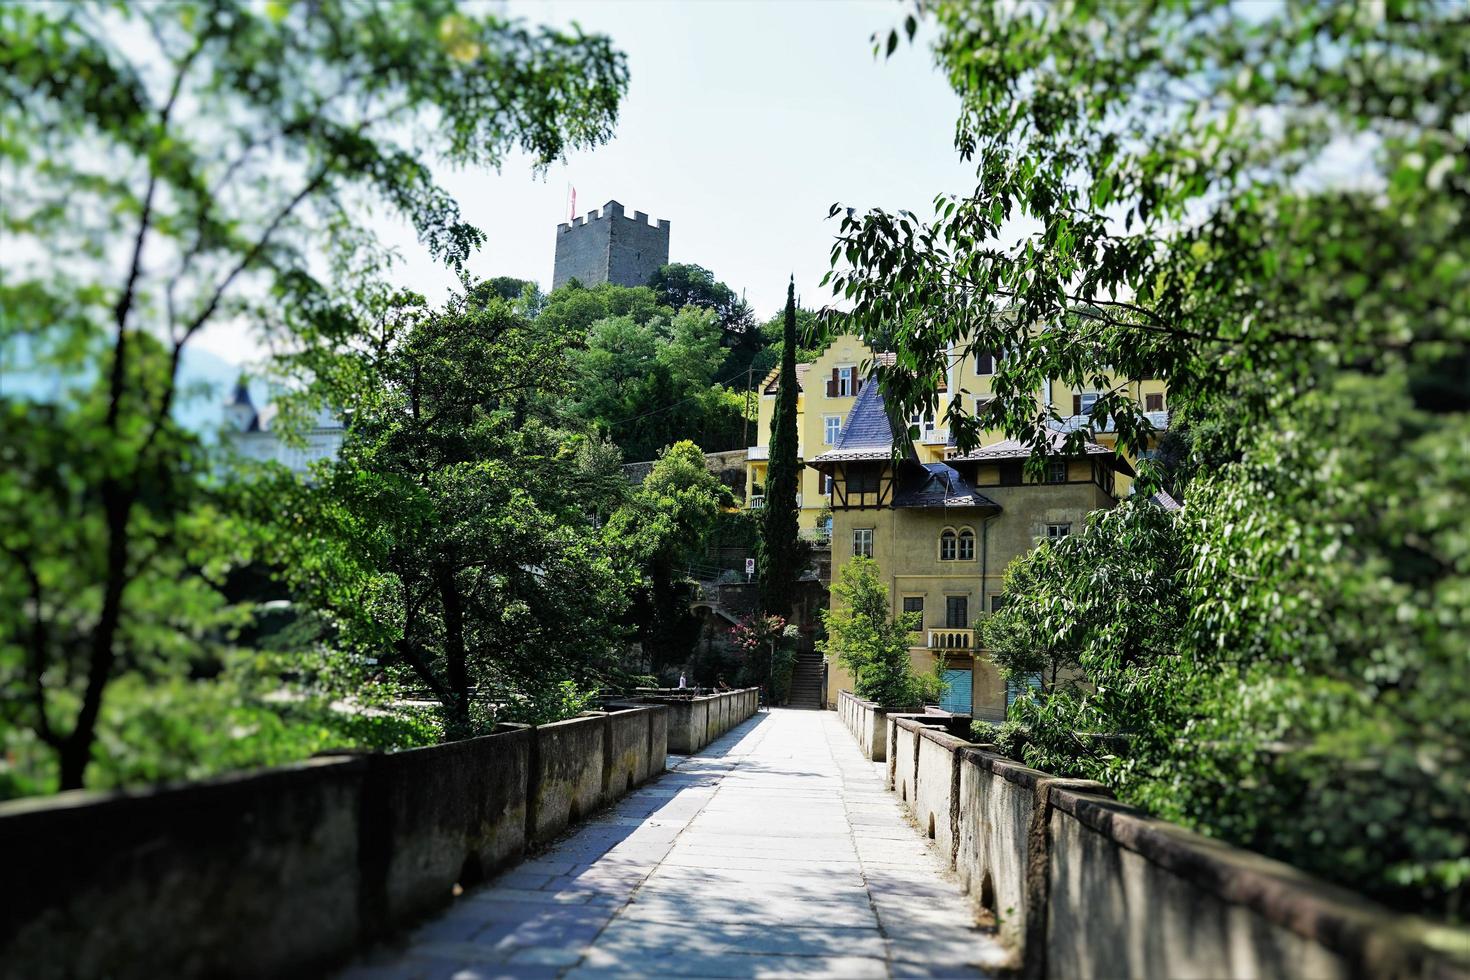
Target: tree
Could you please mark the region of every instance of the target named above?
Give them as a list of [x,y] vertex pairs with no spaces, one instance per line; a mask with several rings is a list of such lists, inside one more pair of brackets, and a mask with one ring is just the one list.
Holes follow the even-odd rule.
[[[1142,778],[1140,760],[1153,764],[1174,756],[1176,735],[1183,722],[1179,687],[1186,674],[1182,661],[1181,636],[1187,611],[1185,596],[1176,583],[1182,568],[1182,534],[1176,515],[1143,496],[1134,496],[1112,510],[1093,512],[1080,534],[1045,543],[1013,561],[1006,572],[1003,607],[981,623],[982,642],[1004,678],[1024,691],[1011,705],[1009,718],[1025,727],[1028,741],[1024,761],[1041,769],[1079,774],[1131,791]],[[1126,754],[1117,751],[1120,739],[1130,745]]]
[[655,669],[689,661],[700,626],[689,610],[693,586],[688,577],[688,564],[699,556],[723,504],[732,502],[730,494],[708,470],[702,450],[692,442],[684,439],[664,451],[632,498],[613,514],[607,528],[607,540],[627,564],[637,569],[640,579],[629,619]]
[[748,304],[723,282],[717,281],[711,271],[700,266],[691,264],[672,263],[662,267],[652,275],[648,284],[656,293],[661,304],[676,310],[691,306],[712,312],[724,335],[726,346],[733,347],[744,341],[744,336],[753,326],[752,314]]
[[757,558],[761,608],[769,615],[786,615],[790,612],[806,552],[798,537],[798,509],[796,497],[798,491],[800,466],[797,456],[796,406],[797,394],[796,371],[796,309],[793,279],[789,285],[785,319],[784,350],[769,443],[770,453],[766,487],[766,505],[762,513],[762,530]]
[[[28,471],[43,441],[68,448],[66,502],[4,525],[0,565],[0,606],[23,608],[26,627],[8,618],[0,645],[6,688],[28,691],[25,721],[59,756],[62,788],[81,786],[108,682],[137,663],[135,638],[159,625],[142,585],[187,554],[176,524],[158,509],[200,472],[183,463],[170,418],[180,399],[177,369],[186,347],[208,328],[259,324],[284,346],[310,345],[318,331],[333,329],[332,298],[311,261],[329,243],[346,252],[370,246],[358,209],[376,201],[409,221],[434,257],[457,267],[483,239],[434,179],[426,161],[439,157],[459,165],[499,165],[511,149],[524,150],[538,166],[608,139],[627,77],[624,60],[603,37],[526,27],[495,16],[466,16],[451,1],[263,4],[225,2],[92,7],[14,4],[0,11],[0,69],[7,273],[0,295],[8,357],[21,344],[32,365],[103,385],[95,402],[64,398],[41,428],[7,429],[6,497],[44,476]],[[184,568],[217,563],[227,552],[191,555]]]
[[[1047,377],[1102,391],[1085,429],[1113,428],[1126,451],[1142,451],[1153,437],[1120,380],[1165,378],[1178,428],[1162,462],[1140,461],[1148,481],[1163,475],[1184,498],[1175,586],[1184,604],[1176,658],[1088,665],[1089,651],[1128,650],[1138,609],[1173,607],[1106,587],[1117,611],[1068,604],[1081,633],[1057,628],[1058,577],[1025,582],[1017,639],[1074,651],[1092,686],[1079,690],[1073,712],[1036,717],[1058,769],[1101,774],[1128,800],[1364,890],[1399,908],[1465,917],[1470,809],[1463,652],[1467,494],[1461,448],[1470,440],[1470,267],[1463,123],[1469,89],[1461,8],[1411,0],[1386,6],[1290,4],[1248,11],[1216,3],[1052,5],[924,4],[939,26],[935,57],[962,101],[955,145],[977,167],[974,192],[936,198],[934,219],[878,211],[843,218],[831,280],[853,302],[852,320],[868,336],[895,324],[896,364],[882,373],[885,395],[904,412],[935,406],[937,381],[953,352],[1003,351],[994,400],[981,418],[949,411],[961,447],[994,426],[1043,448],[1058,407],[1037,408],[1033,393]],[[1131,736],[1128,757],[1102,760],[1073,735],[1128,722],[1125,698],[1160,695],[1142,717],[1175,721]],[[1141,567],[1129,555],[1082,550],[1100,574]],[[1066,706],[1066,692],[1021,704]]]
[[[482,304],[473,290],[433,313],[412,297],[377,319],[390,325],[372,351],[341,353],[341,370],[317,373],[318,393],[336,403],[356,405],[338,461],[322,466],[313,484],[295,489],[273,485],[263,496],[277,527],[279,563],[301,594],[333,620],[342,649],[417,683],[443,705],[447,734],[463,738],[507,718],[546,719],[564,699],[566,681],[590,690],[614,659],[625,576],[586,517],[607,499],[587,501],[574,490],[589,483],[574,469],[577,459],[591,459],[593,487],[603,467],[579,448],[580,442],[521,412],[523,398],[566,389],[564,336],[545,331],[498,298]],[[281,509],[281,495],[295,504]]]
[[920,629],[920,613],[904,613],[891,617],[890,594],[879,578],[878,564],[870,558],[856,555],[844,564],[832,591],[836,601],[820,612],[828,637],[818,645],[823,653],[836,658],[852,678],[856,696],[892,708],[916,708],[938,692],[936,680],[915,673],[909,656],[910,634]]
[[832,252],[831,285],[851,301],[850,323],[868,336],[902,323],[894,338],[897,360],[881,372],[885,395],[902,413],[939,410],[937,386],[954,354],[1005,351],[993,380],[996,396],[979,419],[957,400],[949,427],[963,451],[987,428],[1001,428],[1041,449],[1065,407],[1038,411],[1033,394],[1048,377],[1100,392],[1087,429],[1112,428],[1125,452],[1147,449],[1150,429],[1122,379],[1167,379],[1173,407],[1223,394],[1243,426],[1259,422],[1275,409],[1280,392],[1307,390],[1323,371],[1404,360],[1450,372],[1467,342],[1463,310],[1470,307],[1470,267],[1460,261],[1466,232],[1458,204],[1470,182],[1455,121],[1464,113],[1463,17],[1452,6],[1409,0],[1382,17],[1355,5],[1286,6],[1258,16],[1204,1],[1157,7],[1116,0],[1093,5],[1083,17],[1064,5],[924,4],[939,28],[934,57],[962,101],[955,146],[977,168],[974,192],[938,195],[932,221],[907,211],[846,214]]

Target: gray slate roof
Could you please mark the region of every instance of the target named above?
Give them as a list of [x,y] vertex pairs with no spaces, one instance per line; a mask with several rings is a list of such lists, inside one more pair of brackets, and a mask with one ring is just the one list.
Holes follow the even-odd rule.
[[896,494],[893,503],[893,507],[916,508],[939,507],[985,507],[1001,510],[999,504],[980,493],[953,468],[943,463],[932,463],[922,466],[928,475],[926,479],[904,487]]
[[[884,460],[892,456],[894,438],[893,431],[877,382],[869,382],[863,386],[855,400],[841,431],[837,444],[830,450],[814,458],[813,463],[861,460]],[[911,445],[905,455],[913,454]]]

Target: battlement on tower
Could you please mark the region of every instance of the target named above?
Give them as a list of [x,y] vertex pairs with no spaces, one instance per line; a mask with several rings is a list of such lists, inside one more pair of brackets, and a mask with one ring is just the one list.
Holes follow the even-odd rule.
[[668,262],[671,221],[664,219],[652,223],[645,212],[635,211],[632,217],[627,216],[623,205],[611,199],[602,208],[593,210],[573,221],[558,224],[552,289],[558,288],[574,278],[588,287],[606,282],[627,286],[645,286],[652,274]]

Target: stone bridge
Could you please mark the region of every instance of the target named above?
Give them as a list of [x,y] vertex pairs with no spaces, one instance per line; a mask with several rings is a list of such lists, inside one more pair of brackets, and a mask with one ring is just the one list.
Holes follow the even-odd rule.
[[777,709],[753,716],[694,756],[671,760],[671,768],[543,853],[457,900],[451,908],[397,943],[370,951],[343,974],[355,978],[707,976],[978,977],[1007,964],[1007,953],[990,929],[979,927],[945,860],[904,816],[897,796],[884,790],[883,765],[866,761],[834,712]]

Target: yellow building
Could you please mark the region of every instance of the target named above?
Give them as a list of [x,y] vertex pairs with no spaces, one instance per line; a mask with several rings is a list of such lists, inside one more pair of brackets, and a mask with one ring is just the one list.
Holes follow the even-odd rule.
[[[814,363],[797,365],[798,396],[797,403],[798,460],[804,462],[834,447],[855,399],[868,381],[872,367],[892,355],[880,354],[875,358],[870,348],[854,335],[840,335]],[[975,413],[990,399],[997,360],[993,355],[962,355],[956,351],[938,388],[941,394],[939,417],[916,415],[907,420],[915,456],[921,463],[942,462],[956,455],[957,449],[948,428],[948,410],[957,402],[966,412]],[[764,488],[769,455],[769,436],[780,372],[775,369],[760,383],[756,443],[747,450],[746,506],[755,510],[765,505]],[[1098,392],[1088,389],[1077,389],[1053,378],[1035,392],[1038,412],[1054,407],[1062,420],[1061,433],[1084,425]],[[829,487],[819,469],[804,469],[799,490],[800,528],[804,537],[821,539],[830,531],[825,516]],[[1130,395],[1145,408],[1154,427],[1162,432],[1167,426],[1166,388],[1162,381],[1123,382],[1120,378],[1112,383],[1125,384]],[[1125,496],[1130,490],[1131,474],[1117,474],[1117,496]],[[1116,442],[1112,433],[1105,431],[1096,434],[1097,443],[1111,450]],[[981,447],[1004,440],[1004,433],[994,431],[982,434]]]
[[[855,553],[876,559],[893,601],[893,612],[919,612],[923,621],[910,652],[915,667],[926,672],[940,665],[951,688],[944,706],[990,720],[1003,719],[1008,696],[997,670],[976,644],[976,625],[997,607],[1007,564],[1041,541],[1074,533],[1090,511],[1115,506],[1133,473],[1130,463],[1099,442],[1089,442],[1080,455],[1051,457],[1044,476],[1037,481],[1023,471],[1030,447],[991,435],[973,452],[962,455],[931,421],[909,418],[908,432],[898,431],[896,462],[894,426],[876,384],[862,385],[834,445],[807,459],[807,466],[830,492],[833,575]],[[954,366],[945,386],[960,397],[989,397],[987,363]],[[1091,407],[1089,393],[1064,391],[1051,384],[1047,389],[1056,403],[1073,398],[1074,416]],[[840,665],[831,665],[828,701],[852,682]],[[1161,384],[1156,403],[1147,400],[1154,387],[1146,383],[1138,388],[1147,408],[1163,412]],[[1064,432],[1056,432],[1053,444],[1060,450]]]
[[[797,406],[798,462],[803,462],[833,447],[840,436],[843,420],[848,416],[859,393],[868,386],[874,358],[870,349],[856,336],[844,335],[838,337],[813,363],[797,365]],[[758,443],[747,450],[746,507],[762,509],[769,456],[769,437],[779,383],[779,369],[775,369],[760,382],[756,439]],[[825,540],[829,532],[826,510],[829,488],[823,475],[814,469],[802,468],[798,490],[799,526],[802,536],[810,540]]]

